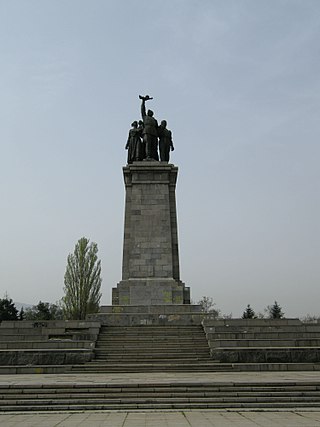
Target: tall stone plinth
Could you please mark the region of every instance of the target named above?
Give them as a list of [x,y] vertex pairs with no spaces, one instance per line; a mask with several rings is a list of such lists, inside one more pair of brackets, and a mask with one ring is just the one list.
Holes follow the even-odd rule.
[[126,191],[122,278],[121,282],[112,291],[112,305],[155,305],[178,304],[190,304],[190,289],[180,280],[177,224],[175,192],[178,168],[171,164],[154,161],[135,162],[123,168],[124,179]]

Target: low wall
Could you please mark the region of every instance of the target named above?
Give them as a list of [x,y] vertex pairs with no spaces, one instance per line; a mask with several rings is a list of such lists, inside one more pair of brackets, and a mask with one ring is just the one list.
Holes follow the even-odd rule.
[[67,321],[60,320],[56,321],[3,321],[0,325],[0,366],[31,366],[54,365],[63,365],[82,364],[90,361],[93,357],[93,352],[100,329],[100,322],[90,321]]
[[82,364],[92,360],[93,351],[90,349],[78,349],[80,350],[72,349],[46,350],[43,349],[31,350],[19,349],[21,350],[0,350],[0,365],[59,365]]
[[320,362],[320,325],[310,325],[302,323],[299,319],[232,319],[216,320],[206,316],[203,321],[203,325],[209,345],[212,358],[224,363],[246,364],[250,363],[255,364],[280,363],[289,364],[306,364],[304,363],[316,364]]

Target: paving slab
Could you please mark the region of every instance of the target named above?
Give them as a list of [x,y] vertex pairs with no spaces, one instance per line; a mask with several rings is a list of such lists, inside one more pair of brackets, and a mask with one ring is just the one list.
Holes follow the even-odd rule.
[[320,411],[311,412],[309,411],[285,411],[275,412],[271,411],[259,412],[246,411],[242,412],[234,411],[230,412],[226,411],[174,411],[170,412],[162,411],[160,412],[130,412],[110,413],[106,412],[100,413],[89,413],[69,414],[63,413],[27,414],[0,414],[0,426],[7,427],[37,427],[41,426],[48,427],[77,427],[75,426],[106,427],[231,427],[296,427],[300,426],[311,427],[320,427]]
[[48,374],[16,374],[12,375],[6,374],[0,375],[0,386],[13,385],[37,385],[41,384],[45,385],[82,384],[88,385],[101,384],[137,384],[142,383],[146,384],[161,383],[184,383],[188,382],[195,383],[211,383],[234,384],[246,382],[249,383],[265,383],[269,382],[280,383],[293,382],[300,383],[304,383],[320,381],[320,371],[284,371],[282,372],[196,372],[192,373],[186,372],[161,372],[139,373],[100,373],[102,374],[86,373]]

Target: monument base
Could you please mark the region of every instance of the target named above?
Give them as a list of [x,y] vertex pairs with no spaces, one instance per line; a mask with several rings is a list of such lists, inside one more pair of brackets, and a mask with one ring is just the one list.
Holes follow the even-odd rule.
[[99,313],[92,314],[88,315],[88,319],[101,322],[101,324],[109,326],[128,326],[151,325],[170,325],[177,326],[200,325],[204,317],[204,313],[201,310],[201,305],[181,304],[164,304],[162,305],[123,305],[101,306]]
[[117,287],[112,289],[112,305],[116,306],[121,305],[121,306],[132,305],[136,306],[141,305],[145,306],[150,305],[155,305],[190,304],[190,288],[185,286],[183,282],[175,280],[171,278],[148,278],[144,279],[132,279],[124,280],[118,283]]

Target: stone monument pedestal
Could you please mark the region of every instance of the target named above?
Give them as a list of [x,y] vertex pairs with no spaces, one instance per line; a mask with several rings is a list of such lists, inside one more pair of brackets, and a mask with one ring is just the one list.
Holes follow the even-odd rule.
[[178,168],[165,162],[150,161],[134,162],[134,163],[123,168],[126,191],[124,236],[123,255],[122,280],[112,291],[112,305],[155,305],[190,304],[190,289],[181,282],[179,275],[179,265],[178,242],[175,191]]
[[148,279],[131,279],[122,281],[118,283],[117,288],[113,288],[112,293],[112,305],[139,305],[143,303],[143,305],[159,305],[190,304],[190,289],[181,282],[170,278],[150,278]]
[[190,304],[190,289],[180,280],[176,204],[175,192],[178,168],[166,162],[150,161],[141,161],[125,166],[123,170],[126,192],[122,274],[122,279],[112,291],[112,306],[101,306],[100,313],[89,315],[90,319],[98,320],[107,325],[129,326],[136,325],[159,325],[168,324],[183,325],[200,324],[203,317],[200,306]]

